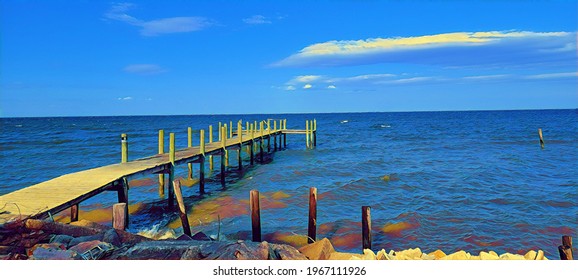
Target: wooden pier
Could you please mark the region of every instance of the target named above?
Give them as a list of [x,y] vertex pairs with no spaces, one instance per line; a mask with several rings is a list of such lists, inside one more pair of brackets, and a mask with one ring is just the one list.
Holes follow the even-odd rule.
[[271,151],[271,141],[272,139],[275,151],[287,145],[286,134],[306,134],[306,148],[313,148],[316,144],[316,120],[306,122],[306,130],[287,130],[286,120],[267,120],[259,122],[259,128],[256,122],[243,126],[241,121],[237,122],[237,130],[231,129],[232,122],[223,125],[219,124],[219,141],[213,141],[213,135],[212,126],[209,126],[209,140],[205,139],[205,130],[200,130],[200,146],[191,146],[191,133],[189,133],[189,147],[179,150],[175,148],[175,134],[170,132],[169,153],[164,153],[164,131],[159,131],[159,154],[149,157],[128,161],[129,135],[121,134],[121,162],[119,163],[68,174],[0,196],[0,223],[6,222],[14,218],[19,219],[32,218],[43,219],[67,209],[71,209],[71,221],[78,220],[79,203],[105,191],[116,191],[118,195],[118,202],[128,204],[129,200],[129,186],[128,182],[131,177],[149,174],[159,174],[159,193],[164,194],[164,176],[168,174],[168,203],[171,208],[174,204],[174,195],[173,190],[175,166],[185,164],[192,168],[192,163],[200,164],[199,192],[204,194],[205,176],[205,161],[209,159],[211,171],[213,167],[213,156],[221,156],[221,185],[225,187],[226,168],[229,163],[229,151],[237,150],[239,168],[242,168],[242,158],[243,146],[250,159],[250,165],[254,164],[256,154],[263,160],[263,153]]

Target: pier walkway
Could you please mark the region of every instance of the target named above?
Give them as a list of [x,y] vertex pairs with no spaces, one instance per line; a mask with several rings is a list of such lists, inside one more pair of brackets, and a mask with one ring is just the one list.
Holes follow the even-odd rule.
[[[279,129],[277,129],[277,121],[273,120],[273,128],[270,120],[259,122],[261,127],[257,128],[257,122],[245,126],[239,121],[235,132],[226,125],[219,124],[219,142],[213,142],[212,126],[209,126],[209,142],[205,141],[205,130],[200,130],[200,146],[191,146],[191,131],[189,127],[189,147],[176,151],[174,133],[170,133],[170,148],[169,153],[164,153],[164,130],[159,131],[159,154],[144,158],[128,161],[128,137],[124,133],[121,137],[121,163],[104,166],[65,175],[0,196],[0,224],[14,218],[22,219],[27,218],[43,219],[69,208],[71,209],[71,221],[78,221],[78,205],[83,201],[105,191],[117,191],[119,203],[128,203],[129,179],[133,176],[149,174],[159,174],[160,187],[159,191],[164,192],[164,175],[168,173],[168,203],[171,208],[174,204],[173,182],[175,165],[189,164],[189,174],[191,174],[192,163],[199,163],[199,192],[204,194],[205,174],[205,161],[209,160],[211,171],[213,167],[213,156],[221,156],[221,185],[225,187],[226,166],[229,162],[229,152],[236,149],[238,158],[238,167],[242,169],[242,156],[243,146],[250,159],[250,164],[253,165],[258,155],[263,162],[263,154],[271,151],[281,149],[281,145],[286,146],[286,134],[307,134],[307,149],[316,146],[316,121],[307,121],[306,130],[288,130],[286,126],[286,120],[279,120]],[[274,143],[271,149],[271,139]]]

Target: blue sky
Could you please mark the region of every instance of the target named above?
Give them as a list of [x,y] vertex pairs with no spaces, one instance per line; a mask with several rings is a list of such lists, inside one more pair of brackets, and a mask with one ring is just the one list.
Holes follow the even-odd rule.
[[478,110],[578,108],[577,16],[577,1],[248,1],[22,1],[1,1],[0,98],[0,116],[70,116],[268,113]]

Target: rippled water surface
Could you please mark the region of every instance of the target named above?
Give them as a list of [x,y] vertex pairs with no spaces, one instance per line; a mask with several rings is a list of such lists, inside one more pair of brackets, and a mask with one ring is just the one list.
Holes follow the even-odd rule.
[[[576,110],[385,113],[264,115],[43,118],[1,118],[0,158],[4,173],[0,174],[0,195],[62,175],[120,161],[120,133],[128,133],[130,160],[157,154],[158,129],[164,129],[166,134],[176,132],[178,147],[187,147],[187,126],[195,130],[194,145],[198,144],[198,130],[221,122],[287,118],[289,128],[304,128],[306,119],[316,119],[318,124],[318,146],[312,150],[305,150],[305,135],[289,135],[287,148],[269,155],[264,163],[249,167],[247,158],[243,172],[237,172],[236,152],[231,152],[231,163],[227,177],[227,189],[222,190],[216,169],[206,183],[207,194],[200,196],[196,182],[187,179],[187,165],[179,166],[177,174],[188,187],[183,188],[192,226],[209,234],[231,239],[250,239],[249,191],[256,188],[261,192],[262,222],[264,240],[301,245],[307,232],[308,195],[310,187],[318,187],[318,238],[328,237],[339,250],[357,252],[361,246],[361,206],[371,206],[374,249],[399,250],[417,246],[428,252],[438,249],[450,252],[462,249],[474,253],[484,250],[503,252],[525,252],[531,249],[543,249],[549,258],[557,258],[557,249],[562,235],[576,236],[578,225],[578,116]],[[131,216],[130,230],[136,232],[148,231],[160,234],[170,229],[180,233],[180,223],[175,214],[167,209],[166,200],[159,195],[157,174],[131,178],[129,195]],[[110,224],[110,208],[117,198],[115,192],[101,194],[82,203],[80,217]],[[538,128],[542,128],[546,145],[541,150],[538,139]],[[198,175],[198,166],[194,165],[194,175]],[[221,166],[217,157],[214,166]]]

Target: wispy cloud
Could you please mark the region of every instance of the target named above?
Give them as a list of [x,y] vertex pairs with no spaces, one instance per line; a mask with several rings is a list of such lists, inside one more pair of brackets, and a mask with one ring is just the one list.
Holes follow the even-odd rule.
[[[345,77],[337,77],[309,75],[305,76],[296,76],[285,83],[285,87],[277,87],[285,90],[310,89],[314,88],[319,90],[324,89],[375,89],[394,86],[403,86],[437,84],[450,83],[470,83],[474,84],[478,83],[501,82],[525,82],[543,80],[578,80],[578,72],[565,72],[561,73],[550,73],[526,75],[502,74],[488,75],[447,77],[449,76],[421,76],[413,74],[370,74]],[[303,77],[319,77],[314,79],[303,79]]]
[[131,65],[125,66],[123,70],[128,73],[144,75],[152,75],[167,72],[167,70],[160,66],[156,64],[133,64]]
[[271,20],[266,17],[262,15],[253,15],[253,16],[243,19],[243,23],[244,22],[247,24],[255,25],[266,24],[271,24],[272,22]]
[[448,66],[468,66],[477,65],[481,66],[526,65],[531,64],[542,65],[576,65],[577,56],[576,51],[576,32],[540,32],[518,31],[493,31],[489,32],[465,32],[449,33],[412,37],[374,38],[362,40],[337,40],[314,44],[306,47],[300,51],[271,65],[277,67],[327,67],[384,63],[415,63]]
[[133,100],[133,97],[128,96],[126,97],[120,97],[116,100],[122,101],[126,101]]
[[214,25],[212,21],[203,17],[176,17],[164,18],[147,21],[139,19],[127,14],[127,11],[136,6],[131,3],[118,3],[113,5],[109,11],[104,14],[105,19],[120,21],[135,26],[140,27],[140,33],[144,36],[156,36],[164,34],[189,32],[198,31]]

